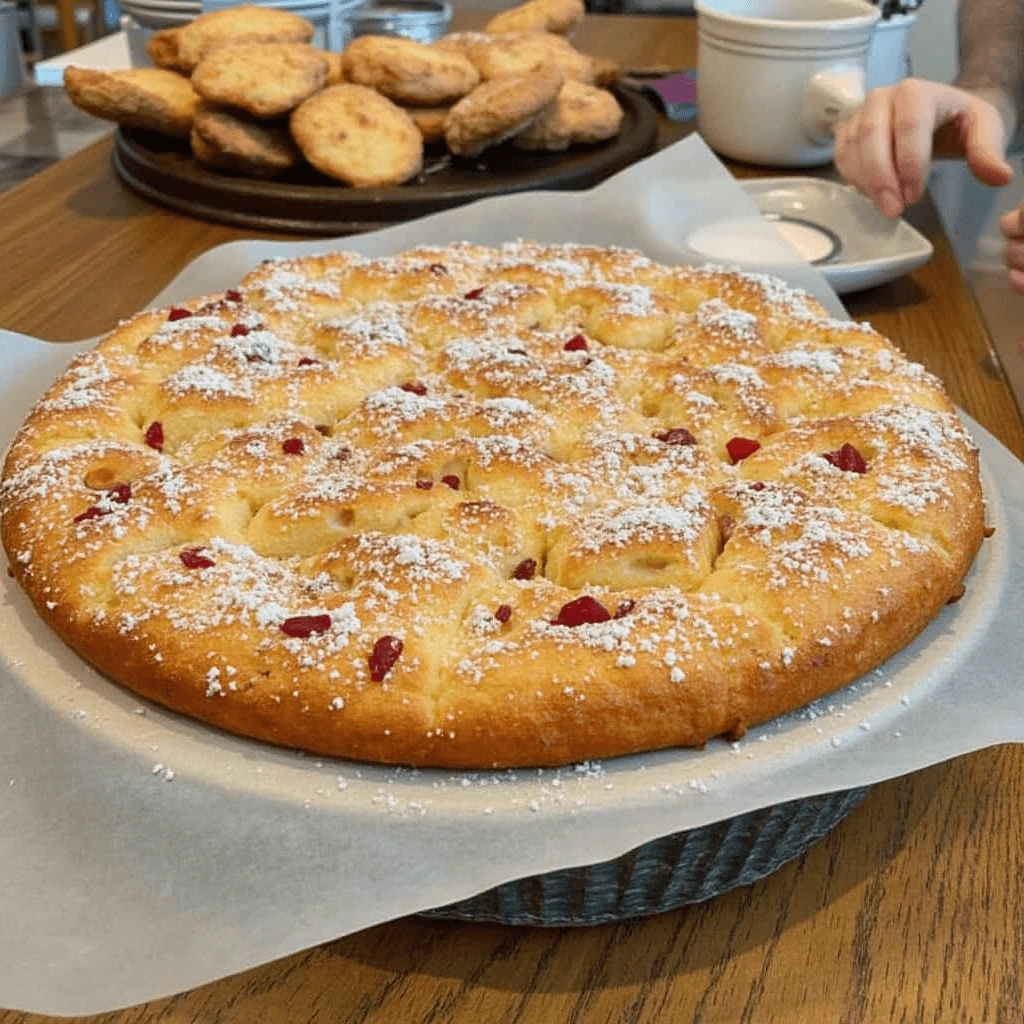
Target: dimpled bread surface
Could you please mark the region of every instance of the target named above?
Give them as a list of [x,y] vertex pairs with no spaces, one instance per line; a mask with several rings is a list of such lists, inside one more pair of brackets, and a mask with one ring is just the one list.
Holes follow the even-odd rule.
[[233,732],[315,752],[380,762],[447,767],[542,766],[730,737],[846,684],[906,645],[960,590],[985,529],[976,452],[938,381],[868,326],[831,320],[814,300],[772,279],[719,270],[661,266],[629,250],[520,243],[493,249],[464,244],[373,259],[345,253],[264,263],[228,293],[133,317],[72,363],[32,410],[8,451],[0,494],[3,542],[15,575],[46,622],[98,669],[150,699]]

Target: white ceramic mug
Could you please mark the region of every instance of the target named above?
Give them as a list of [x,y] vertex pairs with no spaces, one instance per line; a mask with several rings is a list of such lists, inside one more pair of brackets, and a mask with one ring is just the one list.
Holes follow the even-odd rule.
[[816,166],[830,162],[833,148],[832,130],[839,119],[864,101],[866,57],[879,10],[864,0],[697,0],[698,52],[698,121],[700,134],[718,153],[738,160],[778,167]]

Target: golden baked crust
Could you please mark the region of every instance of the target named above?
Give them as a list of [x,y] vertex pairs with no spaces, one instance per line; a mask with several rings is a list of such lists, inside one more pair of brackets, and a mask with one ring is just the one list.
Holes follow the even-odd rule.
[[483,83],[452,107],[445,120],[444,137],[448,148],[458,156],[471,157],[516,135],[553,107],[563,81],[561,74],[554,68],[544,68],[528,74],[509,76]]
[[179,29],[176,40],[178,64],[187,71],[194,69],[205,55],[224,45],[255,42],[286,42],[307,43],[312,39],[315,29],[311,22],[291,12],[255,5],[242,5],[204,13]]
[[68,96],[77,107],[95,116],[174,137],[188,138],[199,100],[188,79],[172,71],[159,68],[142,68],[111,72],[69,66],[65,69],[64,83]]
[[451,106],[439,106],[437,107],[410,107],[404,108],[422,135],[425,145],[444,141],[444,128]]
[[515,138],[514,145],[525,150],[561,151],[573,144],[587,144],[601,142],[614,137],[620,129],[624,113],[611,92],[568,79],[563,85],[553,107]]
[[607,76],[607,66],[578,51],[563,37],[544,32],[526,32],[484,36],[467,44],[467,55],[485,81],[506,76],[526,74],[548,69],[557,69],[564,78],[594,84],[601,69]]
[[525,3],[495,15],[486,25],[486,32],[493,33],[522,32],[538,30],[553,33],[569,33],[582,22],[585,14],[585,6],[583,0],[528,0]]
[[31,412],[8,452],[0,492],[3,542],[14,573],[47,623],[99,669],[155,701],[236,732],[322,753],[386,762],[444,766],[547,765],[674,745],[692,745],[782,713],[849,681],[901,648],[958,592],[983,535],[983,511],[975,450],[937,380],[868,327],[829,320],[816,302],[772,279],[704,269],[664,267],[625,250],[519,243],[494,250],[471,245],[414,250],[386,260],[340,254],[265,263],[222,297],[137,315],[74,361]]
[[331,177],[357,187],[373,187],[401,184],[417,174],[422,166],[423,138],[408,114],[385,97],[364,86],[346,83],[324,89],[301,104],[290,116],[291,133],[306,159],[321,172]]
[[178,37],[180,30],[179,27],[161,29],[155,32],[147,42],[146,47],[148,55],[155,65],[161,68],[188,73],[189,69],[182,64],[178,57]]
[[345,79],[343,71],[342,54],[335,51],[320,51],[316,51],[321,54],[328,62],[328,73],[326,84],[329,86],[343,83]]
[[478,84],[480,76],[473,64],[458,52],[435,47],[408,38],[368,35],[353,40],[341,55],[345,80],[375,89],[396,102],[427,107],[449,104],[461,98]]
[[487,34],[479,31],[459,31],[443,36],[430,45],[436,49],[459,53],[464,56],[469,57],[472,46],[487,39]]
[[254,117],[272,119],[285,115],[326,84],[329,68],[328,61],[322,53],[303,43],[271,43],[230,44],[216,49],[203,58],[195,68],[191,78],[192,87],[208,103],[225,105],[242,110]]
[[302,158],[284,123],[256,123],[242,119],[224,111],[201,108],[195,119],[190,140],[192,152],[199,162],[212,167],[263,177],[274,177],[300,164]]

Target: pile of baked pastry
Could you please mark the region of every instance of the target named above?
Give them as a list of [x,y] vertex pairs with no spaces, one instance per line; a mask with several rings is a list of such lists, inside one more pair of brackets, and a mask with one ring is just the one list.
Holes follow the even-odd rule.
[[424,146],[443,143],[456,156],[470,158],[510,139],[520,149],[558,151],[573,145],[606,141],[619,133],[623,114],[615,97],[606,87],[616,82],[618,67],[577,51],[565,37],[583,18],[583,0],[532,0],[495,16],[482,32],[452,33],[430,45],[399,37],[361,36],[339,54],[312,47],[313,24],[287,11],[248,5],[206,13],[185,26],[155,32],[147,48],[156,67],[109,72],[68,67],[64,84],[73,103],[91,114],[172,137],[188,138],[196,160],[210,167],[253,176],[275,177],[307,161],[323,174],[356,188],[404,184],[422,171]]

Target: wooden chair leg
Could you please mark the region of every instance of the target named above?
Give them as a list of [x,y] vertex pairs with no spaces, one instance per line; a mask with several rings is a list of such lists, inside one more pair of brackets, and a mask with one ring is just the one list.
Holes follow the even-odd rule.
[[57,0],[57,6],[59,29],[62,49],[65,53],[76,48],[80,44],[75,19],[74,0]]

